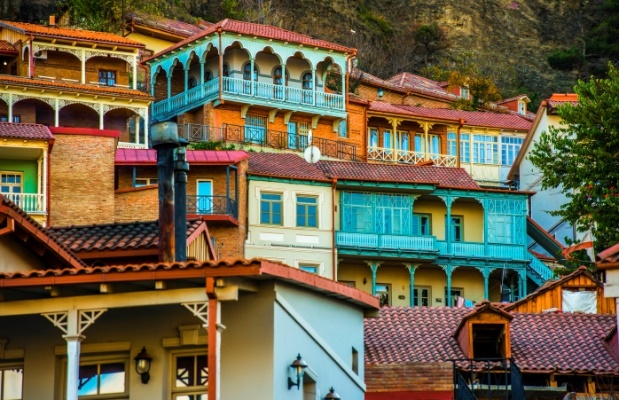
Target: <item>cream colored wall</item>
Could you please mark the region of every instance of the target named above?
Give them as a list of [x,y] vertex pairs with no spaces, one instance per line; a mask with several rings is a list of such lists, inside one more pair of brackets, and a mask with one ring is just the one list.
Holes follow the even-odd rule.
[[[265,258],[283,262],[289,265],[298,267],[299,263],[311,263],[319,265],[319,274],[331,278],[333,277],[332,266],[333,245],[331,215],[330,211],[333,207],[331,196],[331,187],[325,186],[315,186],[274,182],[250,181],[248,192],[248,235],[245,246],[245,258]],[[283,226],[260,225],[260,196],[261,192],[281,193],[283,201]],[[318,228],[312,228],[296,227],[296,195],[309,195],[318,197]]]
[[484,241],[483,234],[483,225],[484,217],[483,215],[484,211],[481,205],[476,203],[466,203],[461,201],[457,201],[452,204],[451,215],[454,216],[458,215],[463,216],[464,234],[463,241],[470,242],[478,242],[480,243]]
[[22,243],[10,235],[0,236],[0,272],[8,272],[27,271],[35,269],[41,269],[46,267],[39,258],[35,256],[33,252]]
[[155,54],[173,45],[175,43],[170,41],[164,40],[136,32],[133,32],[127,35],[128,38],[139,42],[144,44],[147,50],[152,50]]

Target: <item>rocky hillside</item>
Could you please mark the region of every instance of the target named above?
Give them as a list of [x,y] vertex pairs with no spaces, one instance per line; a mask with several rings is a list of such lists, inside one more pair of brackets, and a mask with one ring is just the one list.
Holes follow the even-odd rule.
[[[583,48],[585,34],[598,20],[597,10],[601,0],[470,0],[466,1],[444,0],[238,0],[162,0],[170,5],[164,15],[189,20],[193,18],[213,21],[229,17],[271,24],[359,48],[360,67],[386,79],[401,64],[414,73],[423,67],[423,59],[417,56],[418,49],[410,39],[411,27],[436,24],[446,36],[447,47],[434,54],[430,61],[448,60],[469,50],[476,62],[497,80],[505,98],[524,90],[537,102],[549,93],[570,91],[576,79],[576,72],[556,72],[549,67],[546,58],[550,50],[575,46]],[[36,22],[46,21],[49,14],[60,14],[59,3],[65,10],[72,0],[0,0],[0,18]],[[139,0],[126,0],[126,4],[139,6]],[[377,67],[377,60],[382,61],[382,67]]]

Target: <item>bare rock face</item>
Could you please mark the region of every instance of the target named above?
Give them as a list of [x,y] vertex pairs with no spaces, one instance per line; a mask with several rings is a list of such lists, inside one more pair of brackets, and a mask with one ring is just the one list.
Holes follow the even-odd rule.
[[6,20],[39,23],[48,21],[49,16],[58,11],[58,1],[54,0],[0,0],[0,19]]

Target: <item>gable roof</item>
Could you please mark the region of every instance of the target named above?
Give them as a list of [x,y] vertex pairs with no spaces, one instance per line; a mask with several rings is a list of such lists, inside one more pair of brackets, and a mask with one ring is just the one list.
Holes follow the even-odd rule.
[[250,153],[249,160],[248,174],[253,175],[268,176],[282,178],[306,180],[319,181],[330,181],[321,170],[314,164],[309,163],[297,154],[287,153]]
[[15,55],[19,54],[18,52],[8,41],[4,40],[0,40],[0,54],[7,55]]
[[126,14],[126,19],[129,20],[129,30],[136,26],[141,26],[168,33],[184,38],[186,38],[198,33],[203,29],[198,26],[173,19],[163,17],[136,11],[133,11]]
[[[397,92],[405,94],[414,93],[420,95],[451,102],[458,99],[457,96],[447,91],[438,83],[422,77],[407,73],[408,75],[417,77],[419,78],[419,83],[415,84],[412,82],[403,82],[406,84],[402,84],[402,80],[391,78],[387,80],[382,79],[359,69],[356,68],[351,71],[351,79],[361,82],[367,85],[388,89]],[[420,82],[434,82],[434,84],[423,85]]]
[[225,19],[207,27],[202,31],[144,60],[143,62],[148,62],[163,55],[193,42],[200,38],[208,36],[216,32],[227,32],[237,34],[252,36],[305,45],[312,47],[317,47],[329,50],[352,54],[357,50],[320,39],[315,39],[310,36],[298,33],[273,26],[241,21],[230,19]]
[[[214,166],[225,165],[232,165],[240,162],[250,157],[247,152],[239,150],[234,151],[214,150],[186,150],[186,156],[187,162],[191,165],[210,165]],[[128,166],[149,165],[156,166],[157,162],[157,151],[154,149],[138,149],[120,148],[116,150],[115,159],[115,165],[124,165]]]
[[571,273],[553,281],[548,281],[541,286],[534,292],[523,298],[506,306],[504,310],[512,310],[525,303],[533,301],[541,295],[557,287],[566,283],[579,276],[584,275],[596,284],[598,288],[603,288],[603,284],[588,271],[586,267],[581,266]]
[[44,125],[38,124],[20,123],[0,122],[0,137],[9,138],[13,138],[29,140],[42,140],[46,141],[53,140],[53,136],[48,127]]
[[[521,314],[515,313],[510,324],[511,354],[514,360],[523,372],[593,373],[619,375],[619,362],[614,358],[605,341],[606,337],[616,326],[616,317],[612,315],[578,314],[567,313]],[[461,308],[439,307],[383,307],[380,311],[380,318],[366,318],[364,328],[366,364],[403,364],[425,362],[442,362],[458,358],[465,358],[456,340],[452,335],[459,323],[471,310]]]
[[320,161],[316,165],[328,178],[332,178],[364,181],[418,183],[434,184],[443,187],[470,189],[479,189],[480,187],[464,169],[449,167],[408,165],[394,164],[374,164],[359,162],[331,161]]
[[4,226],[0,231],[0,235],[19,233],[18,238],[25,243],[28,240],[28,247],[35,247],[42,251],[40,257],[46,261],[46,263],[53,267],[60,267],[75,270],[79,270],[86,266],[82,261],[59,241],[47,233],[43,227],[14,203],[0,193],[0,221]]
[[[149,249],[157,251],[159,243],[159,225],[158,221],[100,224],[63,227],[51,227],[47,229],[48,233],[82,258],[90,258],[89,253],[97,257],[103,252],[111,252],[123,250],[142,250]],[[206,229],[206,223],[201,220],[187,220],[187,229],[188,244],[191,243],[189,239],[194,237],[194,232]]]
[[598,269],[613,269],[619,267],[619,243],[618,243],[604,250],[596,255],[596,265]]
[[460,97],[446,90],[444,85],[439,82],[417,75],[407,72],[401,72],[386,80],[389,82],[410,90],[416,92],[424,93],[438,96],[442,98],[454,101]]
[[22,22],[4,21],[0,20],[0,28],[5,28],[27,35],[32,35],[35,37],[45,37],[59,39],[81,40],[91,42],[114,44],[140,48],[144,47],[144,44],[128,38],[111,33],[85,30],[55,26],[47,26]]
[[496,104],[502,104],[511,102],[515,100],[522,100],[529,104],[530,100],[526,94],[521,94],[516,96],[515,96],[497,101],[493,102]]
[[453,334],[454,337],[457,337],[458,332],[460,331],[465,324],[467,320],[472,318],[480,314],[485,313],[491,312],[499,315],[508,320],[513,320],[513,315],[505,311],[503,308],[491,303],[487,300],[484,300],[474,310],[463,316],[461,320]]
[[557,107],[565,104],[569,104],[573,106],[577,106],[579,104],[578,95],[573,93],[565,94],[555,94],[550,95],[552,96],[547,100],[548,110],[549,113],[552,114],[556,113],[556,109]]

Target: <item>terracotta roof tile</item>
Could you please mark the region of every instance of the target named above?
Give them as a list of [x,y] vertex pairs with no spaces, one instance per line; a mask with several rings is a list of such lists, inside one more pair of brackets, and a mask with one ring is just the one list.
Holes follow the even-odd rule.
[[188,37],[200,32],[203,29],[198,26],[180,21],[172,19],[140,12],[131,12],[127,14],[127,18],[130,22],[131,25],[141,25],[163,31],[179,36]]
[[494,103],[498,104],[502,104],[510,102],[516,100],[521,100],[526,99],[527,104],[530,100],[526,94],[521,94],[519,95],[497,101]]
[[132,47],[145,47],[142,43],[111,33],[77,29],[55,26],[56,27],[19,22],[4,21],[0,20],[0,27],[10,29],[28,35],[32,34],[36,37],[44,37],[63,38],[93,42],[101,42],[124,45]]
[[0,122],[0,137],[34,140],[52,140],[53,136],[48,127],[38,124],[18,123]]
[[272,26],[229,19],[225,19],[214,24],[208,27],[204,30],[176,44],[145,60],[145,62],[158,57],[171,51],[184,46],[200,38],[211,35],[220,29],[224,32],[254,36],[299,44],[347,53],[352,53],[356,50],[344,46],[323,40],[313,38],[309,36]]
[[4,40],[0,40],[0,53],[5,54],[9,54],[13,55],[18,54],[18,52],[8,41]]
[[336,161],[321,161],[315,165],[328,177],[333,178],[355,180],[395,182],[429,183],[444,187],[472,189],[479,189],[478,185],[464,169],[449,167],[405,165],[383,164],[377,164]]
[[285,153],[251,153],[249,157],[249,163],[248,174],[262,175],[285,178],[308,180],[329,181],[322,171],[314,164],[310,164],[297,154]]
[[548,112],[552,114],[556,109],[557,107],[565,104],[569,104],[576,107],[579,103],[578,96],[577,94],[552,94],[550,98],[546,101],[549,109]]
[[[616,325],[616,317],[612,315],[557,313],[551,314],[514,314],[510,326],[512,356],[517,365],[525,372],[541,372],[613,374],[619,374],[619,363],[612,355],[604,340]],[[442,307],[382,307],[379,318],[366,318],[365,323],[365,363],[370,364],[398,364],[422,362],[442,362],[455,358],[465,358],[456,340],[452,335],[464,316],[469,313],[470,309]]]
[[417,75],[407,72],[402,72],[388,79],[387,81],[407,89],[424,93],[437,95],[447,99],[454,100],[458,99],[459,97],[447,91],[444,86],[439,82]]
[[150,95],[142,91],[112,86],[99,86],[87,84],[75,83],[22,77],[10,75],[0,75],[0,83],[5,84],[13,84],[41,88],[50,88],[68,90],[72,92],[87,93],[91,93],[99,95],[105,95],[116,96],[120,95],[124,97],[141,98],[141,100],[149,100],[153,98]]
[[[47,229],[48,233],[73,252],[107,251],[132,249],[130,250],[157,248],[159,243],[158,239],[159,227],[158,221],[152,221],[150,222],[118,223],[67,227],[51,227]],[[205,222],[201,220],[191,220],[187,222],[187,235],[188,237]]]
[[[187,160],[190,165],[230,165],[235,164],[248,158],[249,156],[247,152],[243,151],[203,150],[187,150]],[[116,150],[115,161],[115,165],[156,165],[157,159],[157,151],[153,149],[126,149],[122,148]]]

